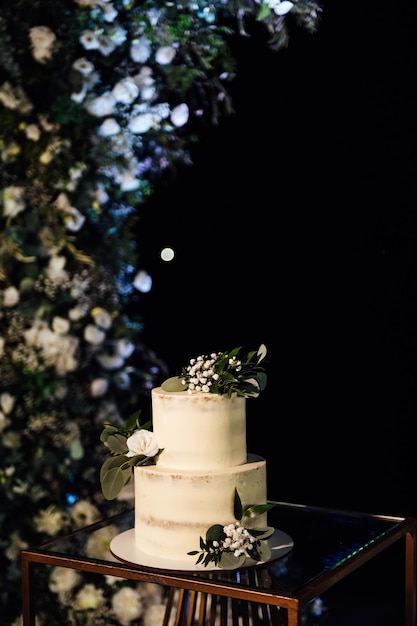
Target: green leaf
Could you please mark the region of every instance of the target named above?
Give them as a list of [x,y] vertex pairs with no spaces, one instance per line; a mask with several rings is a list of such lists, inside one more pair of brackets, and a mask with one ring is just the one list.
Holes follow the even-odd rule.
[[246,560],[246,556],[244,554],[238,557],[234,556],[232,552],[223,551],[218,564],[223,569],[231,570],[239,567],[243,565]]
[[257,372],[257,378],[259,386],[261,391],[265,389],[267,382],[267,376],[265,372]]
[[104,477],[105,473],[111,469],[116,468],[128,463],[128,458],[122,454],[118,456],[114,457],[113,456],[106,459],[102,465],[100,472],[100,481]]
[[265,503],[267,504],[257,505],[251,505],[246,507],[244,513],[244,517],[251,518],[261,515],[275,507],[277,505],[274,503]]
[[182,384],[182,378],[177,376],[175,377],[171,377],[164,381],[161,386],[162,389],[167,392],[178,392],[183,391],[187,389],[187,386]]
[[220,543],[226,536],[223,529],[223,525],[217,524],[215,524],[208,529],[206,534],[206,538],[207,542],[212,542],[216,541]]
[[253,549],[250,553],[251,558],[256,561],[260,561],[264,562],[268,561],[271,557],[271,551],[267,541],[260,541],[255,544]]
[[243,509],[241,500],[239,495],[237,489],[235,489],[234,502],[234,513],[235,519],[239,521],[242,519],[243,513]]
[[115,433],[109,435],[105,444],[109,448],[112,453],[117,454],[123,454],[128,452],[128,448],[126,444],[126,437],[119,433]]
[[264,540],[272,536],[275,531],[276,530],[272,527],[265,527],[267,528],[259,529],[248,529],[251,535],[257,539],[258,540]]
[[132,475],[132,469],[130,465],[123,456],[112,458],[110,463],[105,462],[102,467],[100,475],[100,479],[103,496],[108,500],[112,500],[117,497],[122,489],[129,481]]
[[261,21],[268,17],[270,13],[270,6],[265,3],[263,3],[256,17],[257,22],[258,21]]
[[119,432],[119,429],[113,426],[109,425],[107,425],[103,430],[100,436],[100,441],[104,442],[105,444],[107,441],[109,436],[115,433]]
[[143,410],[139,409],[129,417],[126,427],[128,431],[132,431],[136,429],[136,428],[140,426],[139,421],[140,416]]

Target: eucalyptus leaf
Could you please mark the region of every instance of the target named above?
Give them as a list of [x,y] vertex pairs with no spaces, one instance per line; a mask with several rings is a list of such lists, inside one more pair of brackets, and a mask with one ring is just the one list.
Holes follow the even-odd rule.
[[243,566],[246,560],[246,556],[244,554],[238,557],[234,556],[232,552],[223,551],[220,559],[218,564],[222,569],[231,570]]
[[271,551],[267,541],[259,541],[254,548],[253,554],[251,552],[251,557],[256,561],[267,562],[271,557]]
[[275,528],[271,527],[267,527],[263,529],[249,529],[250,534],[257,539],[261,540],[265,540],[271,536],[272,536],[275,531]]
[[106,443],[109,436],[114,433],[119,432],[119,429],[113,426],[109,425],[107,425],[103,430],[100,436],[100,441]]
[[123,469],[122,466],[111,468],[103,474],[101,481],[101,485],[103,496],[108,500],[114,500],[123,488],[130,480],[132,473],[130,465],[128,465],[127,469]]
[[128,448],[126,444],[126,437],[118,433],[109,435],[105,443],[112,453],[117,454],[123,454],[128,452]]
[[171,377],[164,381],[161,386],[162,389],[167,392],[178,392],[183,391],[187,389],[186,385],[182,384],[182,378],[177,376],[175,377]]
[[258,505],[251,505],[245,508],[244,515],[244,517],[251,518],[256,517],[263,514],[263,513],[267,512],[276,506],[276,503],[264,503],[266,504]]
[[107,458],[102,465],[100,472],[100,480],[102,480],[105,474],[111,469],[118,468],[126,464],[128,460],[126,456],[122,455],[117,455],[119,456],[111,457]]
[[207,542],[213,542],[215,541],[219,543],[225,538],[225,534],[223,529],[223,525],[217,524],[215,524],[209,528],[206,534],[206,538]]

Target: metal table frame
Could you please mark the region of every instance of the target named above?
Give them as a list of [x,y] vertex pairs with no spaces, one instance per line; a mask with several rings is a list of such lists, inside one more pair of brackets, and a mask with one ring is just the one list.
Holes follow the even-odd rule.
[[[247,603],[256,605],[260,611],[265,611],[267,607],[279,607],[287,612],[287,626],[301,626],[302,610],[310,601],[321,595],[335,584],[400,540],[405,542],[405,555],[404,587],[405,593],[405,626],[416,626],[416,518],[383,516],[349,512],[278,502],[273,510],[277,518],[287,514],[303,528],[303,522],[316,515],[333,525],[333,520],[363,519],[372,530],[374,522],[376,529],[372,540],[348,549],[341,559],[328,567],[324,567],[292,588],[284,584],[271,585],[268,564],[246,569],[246,574],[229,580],[204,572],[180,572],[157,569],[107,560],[90,558],[83,554],[69,553],[60,550],[63,541],[69,543],[81,533],[90,533],[127,515],[133,516],[133,512],[127,512],[78,530],[71,534],[22,551],[21,555],[23,626],[35,626],[36,606],[34,589],[35,568],[40,565],[60,566],[93,573],[120,577],[131,580],[156,583],[170,588],[172,598],[173,590],[179,590],[180,598],[177,608],[176,625],[187,626],[193,620],[198,622],[199,626],[213,625],[227,626],[226,618],[209,618],[201,612],[199,616],[187,614],[185,608],[200,595],[200,599],[217,598],[220,604],[224,600],[240,601],[240,605]],[[273,611],[267,617],[270,623],[274,624]],[[252,612],[252,620],[255,625],[257,612]],[[343,537],[341,531],[337,528],[342,543]],[[168,606],[167,614],[173,609]],[[291,528],[286,529],[291,535]]]

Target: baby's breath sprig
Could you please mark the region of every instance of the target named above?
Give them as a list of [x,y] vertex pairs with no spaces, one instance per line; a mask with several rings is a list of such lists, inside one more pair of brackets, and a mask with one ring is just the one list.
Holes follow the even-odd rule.
[[170,378],[161,385],[165,391],[182,391],[186,390],[190,393],[199,392],[231,396],[235,393],[239,396],[247,397],[257,397],[266,387],[267,377],[264,366],[260,364],[265,358],[267,351],[265,344],[261,344],[258,350],[244,354],[241,347],[228,351],[199,356],[190,360],[187,366],[183,368],[180,376]]

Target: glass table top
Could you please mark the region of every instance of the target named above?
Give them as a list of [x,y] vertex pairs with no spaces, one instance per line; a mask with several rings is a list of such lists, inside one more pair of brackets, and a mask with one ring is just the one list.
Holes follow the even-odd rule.
[[[415,528],[415,520],[408,518],[381,516],[312,507],[279,502],[268,513],[268,524],[289,535],[293,542],[293,547],[282,557],[251,569],[263,569],[265,574],[245,578],[242,571],[212,571],[184,572],[167,569],[155,573],[161,574],[165,583],[171,576],[202,580],[225,579],[240,585],[247,579],[249,585],[290,596],[305,594],[312,597],[321,593],[320,585],[325,579],[327,588],[331,585],[332,577],[339,579],[365,562]],[[134,511],[126,512],[81,529],[71,534],[38,546],[30,552],[66,557],[90,563],[107,563],[132,571],[136,566],[123,563],[110,552],[109,546],[111,539],[134,527]],[[145,572],[153,569],[138,564],[137,569]]]

